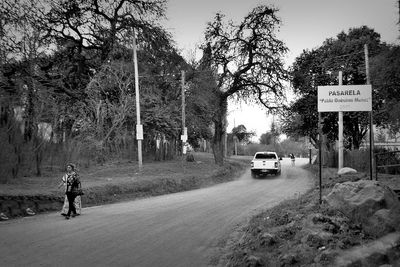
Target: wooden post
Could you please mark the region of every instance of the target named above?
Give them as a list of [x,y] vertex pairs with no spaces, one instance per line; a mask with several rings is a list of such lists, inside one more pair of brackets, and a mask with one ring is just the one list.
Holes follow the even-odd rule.
[[[374,143],[373,124],[373,112],[371,108],[370,117],[370,164],[370,179],[373,180],[373,176],[374,158]],[[366,71],[366,77],[367,81],[366,82],[369,86],[370,82],[369,64],[368,47],[366,43],[364,46],[365,61]],[[371,103],[372,101],[372,93],[374,92],[371,92]]]
[[322,201],[322,127],[321,118],[321,114],[319,111],[318,116],[318,128],[319,138],[318,142],[319,150],[318,148],[319,158],[319,202],[321,205]]
[[[339,170],[343,168],[344,167],[343,164],[343,111],[339,111],[339,115],[338,113],[339,118],[338,127],[339,125],[338,139],[339,146],[338,149],[338,168]],[[342,71],[339,71],[339,77],[338,75],[339,82],[339,86],[342,86],[343,82],[342,81]]]

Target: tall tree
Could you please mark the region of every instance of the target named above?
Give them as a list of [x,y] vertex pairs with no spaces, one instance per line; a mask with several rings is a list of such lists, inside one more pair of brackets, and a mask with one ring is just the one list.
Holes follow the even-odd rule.
[[250,133],[244,125],[238,125],[232,129],[232,135],[236,137],[240,143],[241,142],[247,143],[250,141],[251,137],[255,136],[255,133],[250,131]]
[[101,144],[105,143],[118,133],[119,129],[124,125],[129,114],[134,113],[134,95],[132,91],[134,79],[133,76],[133,71],[130,65],[123,62],[110,62],[109,64],[105,64],[102,68],[91,80],[86,89],[91,110],[90,114],[95,114],[95,118],[89,117],[86,121],[88,130],[97,137]]
[[261,135],[259,139],[259,143],[265,145],[269,145],[273,143],[273,137],[271,133],[270,132],[266,132]]
[[[369,48],[369,53],[371,57],[377,55],[382,49],[384,45],[380,40],[380,35],[373,30],[365,26],[357,28],[351,28],[348,33],[342,32],[338,34],[336,38],[330,38],[325,41],[322,46],[311,51],[306,50],[298,57],[292,67],[292,84],[295,92],[299,97],[287,111],[285,122],[283,128],[288,135],[297,135],[310,136],[312,140],[316,141],[317,131],[316,125],[318,120],[317,111],[317,86],[326,85],[338,85],[337,74],[339,70],[343,70],[343,85],[351,85],[366,84],[366,79],[364,59],[364,44],[367,44]],[[368,116],[365,112],[344,112],[344,132],[347,142],[344,144],[349,148],[359,148],[363,138],[367,132],[369,123]],[[323,113],[323,130],[332,142],[337,139],[337,113]],[[374,111],[377,107],[377,101],[373,101]]]
[[[0,5],[0,14],[2,14],[1,25],[1,48],[2,77],[3,75],[1,92],[2,100],[9,105],[8,111],[19,107],[23,111],[21,115],[24,124],[23,131],[25,143],[29,143],[33,152],[36,164],[36,174],[41,175],[42,147],[43,143],[38,136],[39,132],[39,123],[49,115],[47,109],[52,106],[52,99],[48,95],[48,88],[41,64],[48,56],[50,48],[50,44],[47,38],[47,32],[43,30],[42,25],[41,16],[45,10],[45,6],[40,1],[34,0],[28,0],[16,1],[4,0]],[[15,149],[15,151],[21,151],[21,149]]]
[[274,119],[272,120],[270,127],[270,131],[262,134],[259,140],[260,144],[268,145],[273,144],[275,145],[276,144],[278,140],[277,140],[280,134],[280,132],[277,128],[277,126]]
[[208,24],[205,34],[205,43],[203,47],[204,59],[210,61],[210,65],[213,69],[216,77],[217,85],[216,89],[213,93],[217,107],[213,117],[214,127],[213,149],[216,164],[222,165],[224,161],[224,156],[223,136],[226,130],[225,124],[227,112],[227,101],[229,97],[259,102],[270,110],[278,109],[280,101],[284,98],[284,88],[283,81],[288,77],[282,58],[287,51],[285,44],[275,36],[281,22],[277,15],[278,10],[268,6],[262,5],[255,8],[238,24],[231,21],[225,22],[224,15],[218,13],[213,21]]
[[379,100],[377,104],[379,107],[374,114],[374,118],[378,126],[381,126],[388,129],[393,133],[398,133],[400,130],[400,122],[399,118],[400,110],[400,46],[389,46],[377,56],[371,59],[371,82],[373,87],[376,92],[376,98]]
[[125,44],[130,42],[132,34],[132,27],[141,32],[140,37],[150,40],[149,44],[155,45],[159,39],[166,37],[165,31],[157,25],[156,21],[165,17],[165,0],[124,0],[112,1],[108,0],[104,1],[94,0],[47,0],[51,8],[46,17],[50,34],[55,38],[59,40],[68,40],[74,43],[79,54],[85,49],[98,51],[100,54],[101,61],[105,61],[110,55],[114,49],[119,44]]
[[5,83],[3,88],[12,95],[23,96],[19,104],[24,106],[25,114],[25,140],[30,141],[34,135],[35,129],[36,117],[35,113],[37,98],[37,93],[40,91],[38,82],[39,72],[38,66],[40,58],[45,56],[46,51],[50,47],[46,37],[46,32],[41,29],[41,23],[37,15],[43,12],[44,7],[37,0],[28,0],[15,2],[7,0],[1,3],[0,10],[0,14],[2,14],[1,30],[1,55],[2,63],[7,65],[7,77],[14,77],[14,82],[10,79]]
[[199,64],[200,65],[191,67],[196,71],[188,73],[188,89],[186,93],[186,115],[187,120],[186,120],[188,131],[188,142],[195,148],[199,147],[199,141],[204,140],[211,141],[212,135],[212,118],[215,113],[215,98],[212,97],[216,87],[214,78],[209,68],[205,65]]
[[174,157],[176,152],[175,145],[181,134],[181,74],[181,70],[189,69],[186,63],[169,41],[162,46],[157,50],[150,50],[140,51],[139,57],[141,73],[142,77],[140,83],[141,83],[143,124],[146,130],[145,138],[150,142],[155,139],[162,139],[171,147],[165,151],[159,151],[167,154],[166,158],[170,158]]
[[44,0],[49,8],[41,18],[43,27],[48,33],[49,38],[65,51],[68,56],[64,67],[65,79],[65,86],[60,88],[64,93],[82,100],[86,98],[83,92],[85,87],[89,82],[92,72],[101,69],[101,65],[110,60],[118,59],[126,54],[123,50],[121,54],[121,47],[131,47],[133,28],[138,33],[139,43],[142,48],[158,48],[160,43],[170,42],[170,35],[156,23],[156,19],[164,18],[165,0],[151,0],[147,1],[137,0],[100,1],[96,0]]

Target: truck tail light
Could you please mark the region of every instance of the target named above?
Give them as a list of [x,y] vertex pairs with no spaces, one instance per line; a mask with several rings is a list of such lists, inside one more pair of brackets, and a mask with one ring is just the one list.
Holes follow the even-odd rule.
[[254,167],[254,162],[251,162],[251,167]]
[[275,162],[275,168],[278,168],[278,162]]

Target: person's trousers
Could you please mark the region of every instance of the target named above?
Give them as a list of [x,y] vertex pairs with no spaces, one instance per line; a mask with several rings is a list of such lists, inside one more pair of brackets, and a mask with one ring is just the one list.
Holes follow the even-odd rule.
[[70,192],[66,192],[67,197],[69,205],[69,210],[68,208],[67,216],[70,216],[72,211],[72,214],[76,214],[76,210],[75,208],[74,201],[76,197],[75,193]]

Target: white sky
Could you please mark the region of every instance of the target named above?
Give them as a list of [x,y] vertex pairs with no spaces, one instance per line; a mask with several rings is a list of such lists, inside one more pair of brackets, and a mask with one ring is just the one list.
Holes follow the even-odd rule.
[[[198,45],[202,42],[207,22],[212,21],[216,12],[220,11],[229,19],[239,21],[258,4],[271,4],[279,9],[278,15],[282,20],[282,26],[278,37],[285,42],[290,51],[286,59],[286,65],[291,65],[296,57],[300,55],[303,50],[319,47],[326,38],[334,37],[342,31],[348,32],[349,29],[366,25],[381,35],[381,40],[391,44],[399,44],[400,33],[398,24],[399,14],[397,0],[271,0],[267,1],[249,0],[169,0],[167,12],[169,20],[163,24],[173,35],[179,49],[181,49],[182,55],[186,56],[197,49]],[[258,107],[251,106],[244,104],[238,105],[230,105],[228,119],[228,132],[235,125],[243,124],[248,129],[256,132],[258,137],[269,130],[271,119],[266,117],[266,111]]]

